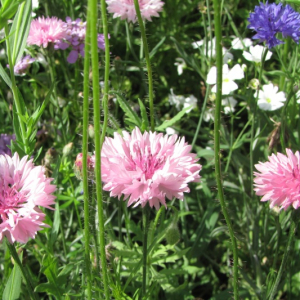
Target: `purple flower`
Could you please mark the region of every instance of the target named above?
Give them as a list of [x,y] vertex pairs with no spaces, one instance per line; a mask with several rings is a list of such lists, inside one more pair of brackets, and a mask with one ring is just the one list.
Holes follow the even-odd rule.
[[[64,24],[64,29],[66,33],[66,37],[55,44],[54,48],[64,50],[70,47],[71,51],[67,57],[67,61],[72,64],[76,62],[79,56],[84,57],[84,45],[86,33],[86,22],[84,22],[79,18],[74,21],[69,17],[66,17],[66,21]],[[105,49],[104,41],[104,37],[102,34],[98,34],[98,47],[103,50]]]
[[14,67],[14,74],[17,75],[25,75],[25,74],[29,68],[31,64],[36,60],[29,55],[25,55],[27,56],[21,58],[16,64]]
[[248,19],[249,23],[248,28],[257,31],[256,35],[253,36],[253,39],[258,39],[262,42],[266,42],[267,46],[271,48],[285,42],[276,38],[276,33],[281,33],[284,38],[290,36],[298,45],[300,34],[300,14],[294,11],[292,7],[288,5],[282,7],[282,3],[276,4],[274,3],[270,4],[266,3],[267,4],[260,3],[260,6],[256,6],[253,13],[251,13]]
[[15,140],[15,135],[3,134],[1,134],[0,137],[0,155],[2,155],[6,154],[10,156],[11,156],[11,150],[7,147],[11,145],[11,140]]

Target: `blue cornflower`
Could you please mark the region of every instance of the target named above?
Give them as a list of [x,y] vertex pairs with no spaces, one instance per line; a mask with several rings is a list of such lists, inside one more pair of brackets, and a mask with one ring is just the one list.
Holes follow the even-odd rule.
[[274,3],[270,4],[266,3],[267,4],[260,3],[260,6],[256,6],[253,13],[251,13],[248,19],[249,23],[248,28],[254,30],[258,33],[252,37],[254,39],[258,39],[262,42],[266,42],[267,46],[271,48],[285,42],[276,38],[276,33],[281,33],[284,38],[290,36],[298,45],[300,36],[300,14],[294,11],[290,5],[282,6],[282,3],[276,4]]

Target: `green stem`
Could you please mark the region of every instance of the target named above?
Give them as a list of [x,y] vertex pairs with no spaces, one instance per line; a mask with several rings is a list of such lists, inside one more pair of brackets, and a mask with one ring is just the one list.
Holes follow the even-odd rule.
[[109,117],[108,108],[108,101],[109,83],[110,61],[109,39],[108,34],[108,25],[106,11],[106,2],[105,0],[101,0],[101,14],[102,18],[103,30],[105,42],[105,64],[104,85],[104,93],[102,101],[102,105],[103,109],[104,117],[102,129],[101,142],[101,148],[104,141],[106,133],[106,130],[108,122],[108,115]]
[[272,288],[270,295],[269,300],[273,300],[277,292],[278,287],[282,276],[284,271],[284,268],[287,267],[287,263],[288,259],[291,249],[293,239],[298,222],[299,218],[299,212],[295,211],[293,211],[289,234],[287,246],[285,251],[281,265],[279,271],[277,275],[276,280]]
[[19,96],[18,87],[17,89],[14,73],[14,65],[12,59],[12,55],[9,41],[8,36],[8,27],[9,26],[5,25],[5,33],[6,39],[7,53],[11,78],[11,88],[13,93],[15,106],[17,111],[20,128],[22,136],[22,139],[24,147],[24,152],[28,155],[30,150],[28,144],[28,140],[26,137],[26,132],[25,125],[20,116],[24,116],[24,113],[22,109],[21,102]]
[[218,194],[223,214],[225,218],[229,232],[232,244],[233,260],[233,275],[234,299],[237,300],[239,299],[238,285],[238,255],[236,238],[235,238],[231,221],[227,211],[227,209],[224,197],[222,182],[220,151],[220,128],[221,118],[220,114],[221,110],[222,88],[222,68],[223,64],[222,59],[222,48],[221,41],[222,37],[221,28],[221,17],[220,0],[213,0],[214,10],[215,31],[216,41],[216,53],[217,75],[217,86],[215,116],[214,130],[215,148],[215,172],[217,184]]
[[38,299],[34,293],[33,283],[32,282],[29,274],[26,268],[24,267],[23,266],[16,251],[14,244],[10,244],[8,240],[6,240],[6,243],[12,257],[19,267],[21,271],[22,275],[26,282],[26,286],[31,299],[36,300]]
[[96,189],[97,207],[99,227],[100,256],[101,260],[102,272],[102,276],[104,288],[105,299],[108,300],[110,299],[110,295],[108,283],[108,276],[106,259],[105,246],[105,239],[103,205],[102,183],[101,178],[101,150],[100,127],[101,116],[100,115],[100,105],[99,68],[98,54],[97,37],[97,25],[98,13],[97,0],[88,0],[88,8],[90,12],[90,19],[86,19],[90,24],[91,46],[91,59],[92,63],[93,85],[93,97],[94,119],[95,139],[94,137],[95,147],[95,169]]
[[[90,239],[89,222],[90,218],[89,213],[89,197],[88,174],[88,167],[87,163],[88,151],[88,140],[89,100],[89,79],[90,57],[90,22],[87,22],[86,32],[85,47],[84,70],[83,105],[83,128],[82,151],[82,155],[83,160],[82,165],[82,175],[84,199],[84,232],[85,254],[85,270],[87,285],[87,299],[90,300],[92,299],[92,289],[91,282],[92,284],[91,273],[90,250]],[[87,11],[87,19],[91,18],[90,17],[90,10]]]
[[140,10],[138,0],[134,0],[134,3],[137,17],[139,25],[141,31],[141,35],[143,44],[145,57],[147,66],[148,76],[149,97],[150,118],[151,130],[152,131],[154,131],[155,125],[154,120],[153,93],[153,86],[152,71],[149,52],[148,47],[147,39],[145,29]]
[[149,220],[150,208],[148,204],[142,209],[143,215],[143,268],[142,287],[142,299],[146,299],[146,295],[147,279],[147,255],[148,257],[147,249],[148,247],[147,242],[148,238]]

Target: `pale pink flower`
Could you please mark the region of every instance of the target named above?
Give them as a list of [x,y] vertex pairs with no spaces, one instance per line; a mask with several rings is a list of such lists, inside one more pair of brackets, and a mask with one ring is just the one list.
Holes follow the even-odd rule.
[[[130,22],[136,23],[137,19],[136,12],[133,0],[106,0],[108,12],[114,14],[113,17],[114,18],[120,17],[122,20],[126,19]],[[141,12],[142,18],[151,21],[151,17],[159,17],[158,12],[162,11],[162,9],[164,2],[157,0],[139,0],[139,7]]]
[[256,169],[261,173],[254,172],[255,177],[254,181],[256,194],[259,196],[263,196],[261,201],[270,201],[270,208],[276,206],[286,210],[291,204],[296,210],[300,205],[300,155],[298,151],[294,154],[290,149],[286,149],[287,156],[281,153],[273,154],[268,157],[269,161],[255,165]]
[[22,243],[26,243],[29,238],[34,238],[37,232],[43,227],[50,227],[44,223],[45,215],[37,206],[40,206],[51,209],[50,205],[54,205],[55,196],[51,194],[56,190],[56,186],[50,184],[53,179],[47,178],[44,174],[44,168],[41,166],[34,166],[32,159],[27,161],[27,155],[20,160],[16,152],[12,157],[5,155],[0,155],[0,241],[6,236],[10,243],[18,242]]
[[118,133],[114,133],[114,138],[107,137],[103,145],[101,158],[103,189],[110,192],[111,197],[118,196],[119,200],[123,194],[125,201],[129,197],[128,206],[134,204],[134,208],[140,204],[143,208],[148,202],[151,207],[154,207],[159,210],[160,204],[166,206],[166,198],[170,200],[174,197],[183,200],[184,192],[189,192],[188,182],[199,182],[201,166],[197,161],[196,154],[190,153],[192,147],[186,143],[184,137],[180,138],[175,134],[171,135],[164,135],[161,133],[144,132],[143,135],[137,127],[130,133],[123,131],[123,137]]
[[65,23],[61,20],[55,17],[49,17],[45,18],[44,16],[36,19],[32,20],[29,33],[27,40],[27,45],[32,45],[43,46],[44,49],[48,46],[48,43],[54,43],[54,44],[67,37],[67,35],[65,27]]

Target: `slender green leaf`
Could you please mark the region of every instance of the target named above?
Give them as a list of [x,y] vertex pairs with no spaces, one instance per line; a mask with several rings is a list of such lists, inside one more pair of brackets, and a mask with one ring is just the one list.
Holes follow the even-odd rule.
[[16,264],[15,264],[9,278],[7,282],[2,296],[2,300],[12,300],[19,299],[20,294],[21,290],[21,278],[22,278],[20,269],[18,265]]
[[143,103],[140,99],[138,99],[141,113],[142,121],[142,126],[141,128],[142,132],[143,132],[148,129],[149,125],[149,123],[146,109]]
[[11,88],[12,85],[10,77],[8,75],[2,66],[0,62],[0,75],[7,85]]

